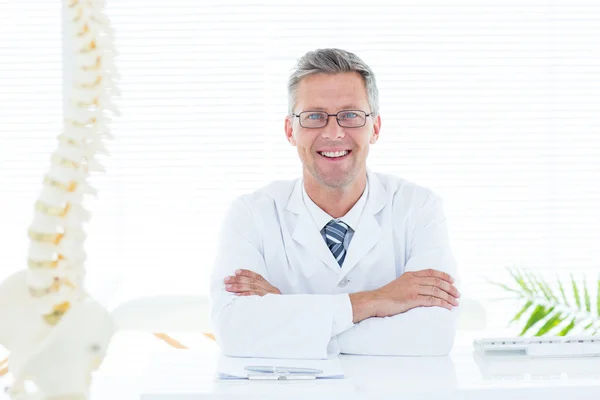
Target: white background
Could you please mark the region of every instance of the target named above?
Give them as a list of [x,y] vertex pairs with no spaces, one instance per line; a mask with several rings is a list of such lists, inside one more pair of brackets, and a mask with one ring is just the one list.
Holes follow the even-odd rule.
[[[290,179],[300,175],[300,164],[294,148],[285,141],[283,123],[287,109],[286,80],[296,59],[314,48],[337,47],[356,52],[375,71],[380,92],[382,128],[380,141],[370,149],[369,168],[399,175],[436,191],[444,198],[453,247],[463,280],[463,293],[484,302],[491,316],[490,325],[504,326],[516,304],[489,300],[505,296],[484,279],[509,281],[504,266],[513,265],[535,269],[554,279],[554,275],[597,278],[600,260],[600,2],[588,1],[399,1],[393,2],[324,1],[295,3],[176,0],[108,0],[107,13],[115,28],[122,96],[116,102],[122,113],[111,129],[117,140],[106,143],[112,155],[101,159],[108,172],[91,179],[100,196],[85,203],[92,212],[86,244],[89,289],[109,305],[144,294],[173,293],[205,293],[220,221],[231,199],[276,179]],[[61,130],[63,97],[62,72],[61,1],[0,1],[0,278],[26,266],[27,230],[33,216],[33,206]]]

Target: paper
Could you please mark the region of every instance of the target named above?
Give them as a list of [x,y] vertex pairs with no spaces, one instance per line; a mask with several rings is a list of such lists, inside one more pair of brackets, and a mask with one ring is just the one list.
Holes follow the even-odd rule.
[[247,366],[254,366],[256,365],[267,366],[305,368],[310,368],[324,371],[317,375],[317,379],[340,379],[345,377],[338,356],[323,360],[284,359],[250,358],[229,357],[224,355],[220,355],[217,369],[218,373],[219,379],[244,379],[248,378],[248,372],[244,368]]

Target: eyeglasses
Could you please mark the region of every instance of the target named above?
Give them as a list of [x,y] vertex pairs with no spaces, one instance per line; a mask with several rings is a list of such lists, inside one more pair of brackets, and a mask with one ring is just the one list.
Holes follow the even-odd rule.
[[372,113],[367,114],[366,112],[359,110],[342,110],[335,114],[328,114],[327,112],[317,111],[304,111],[299,114],[292,114],[294,117],[298,117],[301,126],[305,128],[313,129],[326,127],[330,116],[335,116],[338,124],[340,127],[351,128],[356,128],[363,127],[366,123],[366,117],[371,116]]

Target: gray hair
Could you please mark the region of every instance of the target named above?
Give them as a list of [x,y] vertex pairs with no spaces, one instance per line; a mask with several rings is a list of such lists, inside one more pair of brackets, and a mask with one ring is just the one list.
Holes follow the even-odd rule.
[[367,92],[369,105],[374,116],[378,115],[379,109],[379,104],[378,91],[374,74],[370,67],[361,59],[353,53],[344,50],[333,48],[319,49],[307,53],[299,59],[288,81],[288,109],[289,115],[293,114],[296,103],[297,89],[300,82],[304,77],[319,73],[332,74],[348,72],[356,72],[360,74],[363,80]]

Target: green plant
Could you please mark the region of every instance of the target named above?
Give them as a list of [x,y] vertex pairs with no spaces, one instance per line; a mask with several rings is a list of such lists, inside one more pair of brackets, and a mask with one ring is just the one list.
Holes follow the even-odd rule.
[[591,295],[585,279],[581,282],[577,282],[571,273],[569,281],[565,285],[558,276],[553,288],[542,276],[523,269],[507,268],[513,280],[512,286],[496,282],[490,282],[509,292],[522,301],[520,308],[509,324],[515,323],[529,316],[518,336],[523,336],[536,330],[535,336],[550,334],[563,337],[573,330],[579,333],[592,335],[600,333],[600,279],[593,286],[596,296]]

